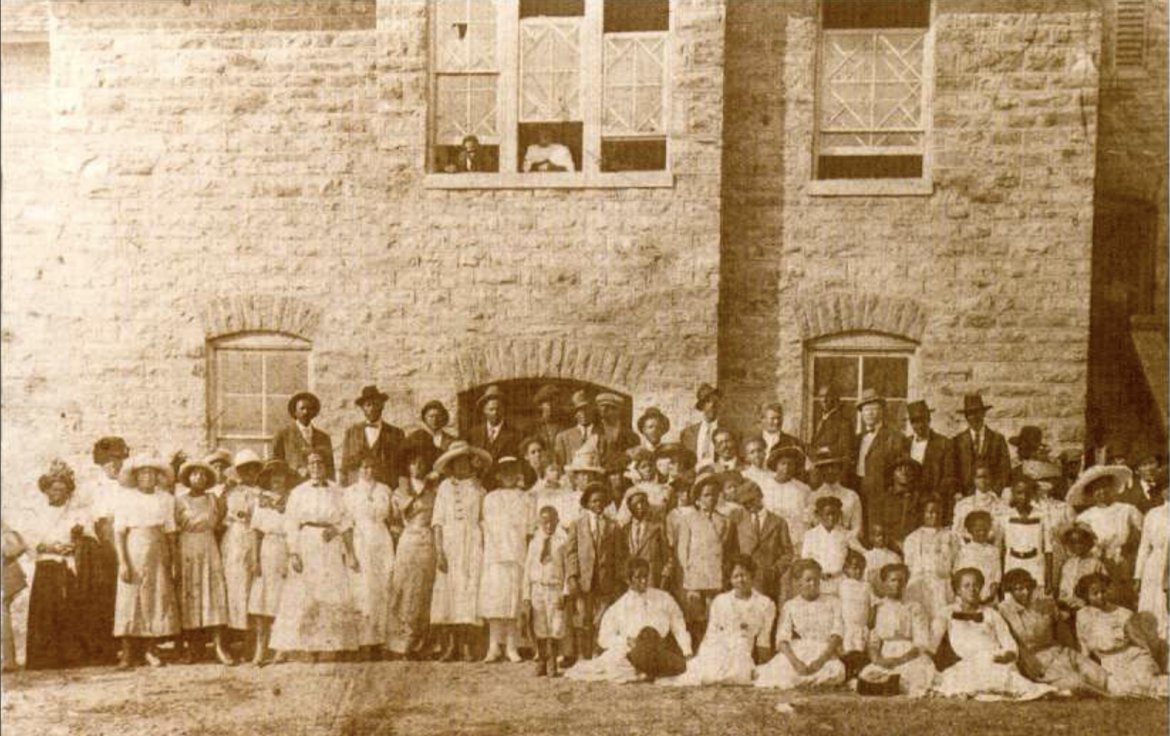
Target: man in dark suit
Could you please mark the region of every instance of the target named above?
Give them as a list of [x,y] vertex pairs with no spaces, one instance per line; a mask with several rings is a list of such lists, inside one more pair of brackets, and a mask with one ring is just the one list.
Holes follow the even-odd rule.
[[1011,461],[1006,438],[985,425],[985,417],[991,406],[984,403],[980,393],[964,394],[964,407],[962,411],[968,425],[967,429],[954,436],[959,493],[967,496],[974,491],[974,475],[976,461],[982,461],[987,464],[991,475],[990,486],[998,492],[1007,486],[1011,470]]
[[650,586],[662,589],[668,585],[673,573],[673,553],[668,543],[663,522],[652,517],[647,494],[641,490],[633,490],[626,499],[631,518],[622,531],[627,551],[625,558],[627,562],[632,558],[646,559],[650,566]]
[[1143,452],[1138,454],[1138,460],[1134,468],[1133,482],[1121,492],[1116,501],[1131,504],[1144,514],[1162,502],[1162,495],[1156,491],[1158,474],[1162,464],[1162,459],[1158,454],[1151,452]]
[[[817,400],[821,414],[813,433],[810,448],[830,448],[832,456],[840,458],[851,458],[855,451],[855,417],[846,413],[840,402],[839,396],[833,386],[821,386],[817,393]],[[852,471],[844,477],[851,475]]]
[[722,398],[721,390],[702,382],[697,390],[695,409],[703,414],[701,421],[684,427],[680,434],[680,441],[683,446],[696,455],[697,468],[713,463],[715,459],[715,434],[720,427],[718,414]]
[[341,479],[343,485],[349,485],[357,479],[359,466],[364,456],[370,456],[374,461],[374,479],[393,489],[398,486],[401,478],[407,475],[406,468],[402,467],[399,460],[405,441],[405,433],[399,428],[383,421],[382,416],[388,395],[378,390],[375,385],[364,386],[354,403],[362,411],[365,421],[350,426],[343,437]]
[[467,438],[470,445],[489,451],[494,461],[505,456],[519,457],[519,446],[522,436],[519,431],[507,424],[504,412],[503,394],[498,386],[490,385],[477,401],[477,411],[481,420],[469,429]]
[[572,406],[575,426],[565,429],[557,435],[554,448],[554,454],[559,465],[566,466],[571,462],[579,449],[587,443],[594,445],[598,457],[605,457],[608,447],[604,434],[599,427],[598,412],[592,401],[588,399],[585,391],[575,391],[572,397]]
[[545,448],[551,452],[555,449],[556,438],[565,428],[560,420],[559,401],[559,394],[554,386],[547,384],[538,389],[533,398],[533,404],[537,407],[540,416],[536,423],[528,431],[528,435],[540,438],[544,443]]
[[906,437],[903,454],[913,459],[921,466],[920,488],[925,495],[938,495],[943,503],[944,525],[950,521],[950,512],[958,486],[956,474],[954,446],[952,440],[930,428],[931,411],[925,401],[918,400],[907,404],[907,413],[912,432]]
[[889,468],[902,452],[904,437],[887,426],[884,422],[885,399],[872,389],[864,389],[856,407],[862,419],[862,431],[858,438],[856,450],[853,455],[855,475],[858,479],[865,523],[887,517],[898,504],[898,500],[888,493]]
[[446,173],[494,172],[498,170],[498,163],[491,151],[482,147],[479,142],[477,137],[473,135],[468,135],[463,138],[460,147],[452,160],[443,168]]
[[320,399],[310,392],[299,392],[290,398],[287,408],[290,415],[294,420],[292,425],[282,430],[275,436],[272,451],[273,459],[283,460],[303,479],[308,479],[308,466],[307,459],[310,451],[317,451],[323,456],[327,477],[331,480],[336,480],[333,450],[329,435],[313,426],[312,422],[319,413],[321,408]]

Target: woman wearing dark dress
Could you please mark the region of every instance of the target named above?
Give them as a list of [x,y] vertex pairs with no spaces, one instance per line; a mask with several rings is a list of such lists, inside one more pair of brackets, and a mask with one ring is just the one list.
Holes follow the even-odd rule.
[[446,451],[457,438],[445,429],[450,423],[450,415],[445,406],[439,400],[431,400],[424,405],[420,413],[421,426],[410,434],[407,438],[407,446],[425,449],[425,457],[429,467],[441,454]]

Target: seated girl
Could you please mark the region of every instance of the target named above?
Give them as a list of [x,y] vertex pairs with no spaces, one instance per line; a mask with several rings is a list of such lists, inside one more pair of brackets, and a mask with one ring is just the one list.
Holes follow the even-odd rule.
[[1108,602],[1112,582],[1106,574],[1094,573],[1084,577],[1078,582],[1076,592],[1078,598],[1086,601],[1087,605],[1078,611],[1076,619],[1077,636],[1084,654],[1096,656],[1107,674],[1106,690],[1112,695],[1146,697],[1167,697],[1167,676],[1161,673],[1151,653],[1149,638],[1132,610]]
[[1031,682],[1017,670],[1018,649],[1006,622],[994,608],[982,605],[983,575],[977,568],[961,568],[954,573],[952,584],[958,601],[950,606],[936,619],[932,630],[933,648],[937,649],[945,636],[958,661],[943,671],[935,691],[947,697],[972,697],[982,700],[1015,699],[1030,701],[1056,691],[1052,686]]
[[733,559],[730,579],[732,590],[720,594],[712,601],[707,630],[697,655],[688,663],[686,674],[662,684],[683,685],[751,685],[756,663],[767,661],[771,654],[771,634],[776,614],[775,604],[767,597],[753,589],[752,584],[756,569],[753,558],[740,554]]
[[788,689],[843,684],[845,680],[845,665],[838,657],[842,636],[843,625],[839,597],[821,595],[822,567],[814,560],[802,559],[793,564],[791,573],[797,596],[786,602],[783,607],[776,635],[777,654],[766,664],[758,668],[755,687]]
[[930,645],[930,626],[925,610],[920,603],[903,599],[909,576],[909,568],[900,562],[884,565],[879,574],[885,597],[878,602],[872,631],[869,640],[870,663],[859,674],[860,681],[883,682],[893,674],[898,674],[900,692],[913,697],[922,697],[931,689],[937,676],[934,664],[928,653]]
[[1060,645],[1055,635],[1058,620],[1071,614],[1057,608],[1056,604],[1051,598],[1036,598],[1035,593],[1039,584],[1029,571],[1019,568],[1008,571],[1002,583],[1007,596],[997,608],[1006,621],[1019,646],[1019,668],[1024,675],[1038,682],[1049,684],[1065,693],[1081,692],[1099,694],[1105,694],[1107,676],[1104,670],[1088,657],[1075,650]]

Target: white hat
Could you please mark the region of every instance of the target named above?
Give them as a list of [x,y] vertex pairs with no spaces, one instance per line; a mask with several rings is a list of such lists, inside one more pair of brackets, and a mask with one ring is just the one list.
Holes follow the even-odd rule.
[[263,464],[263,460],[258,456],[256,452],[249,448],[244,448],[237,452],[234,458],[233,467],[238,468],[248,464]]
[[470,456],[478,466],[477,471],[481,472],[492,464],[492,456],[488,452],[478,447],[473,446],[464,440],[455,440],[450,446],[434,463],[434,471],[442,475],[446,473],[446,466],[459,457]]
[[1092,499],[1085,497],[1086,489],[1095,482],[1103,478],[1112,478],[1114,482],[1111,492],[1113,496],[1119,495],[1132,481],[1133,474],[1129,467],[1118,465],[1111,466],[1094,466],[1087,469],[1080,475],[1069,490],[1065,500],[1072,506],[1083,506],[1092,504]]
[[172,468],[160,458],[144,456],[136,456],[126,461],[119,474],[119,483],[126,488],[136,488],[136,474],[139,469],[152,468],[162,475],[165,480],[163,485],[171,485],[174,481],[174,474]]

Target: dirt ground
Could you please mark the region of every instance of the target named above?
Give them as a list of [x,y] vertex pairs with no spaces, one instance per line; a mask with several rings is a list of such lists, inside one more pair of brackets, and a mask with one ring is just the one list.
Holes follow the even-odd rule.
[[780,694],[746,688],[673,689],[652,685],[597,685],[533,677],[530,664],[385,663],[365,664],[287,664],[268,667],[201,665],[118,671],[109,668],[6,674],[3,679],[2,719],[5,735],[32,736],[119,734],[215,736],[221,734],[413,734],[479,734],[495,736],[541,734],[743,734],[840,734],[981,736],[1166,734],[1168,725],[1166,701],[1048,701],[1023,704],[864,698],[842,692],[787,698],[795,710],[787,715],[774,711]]

